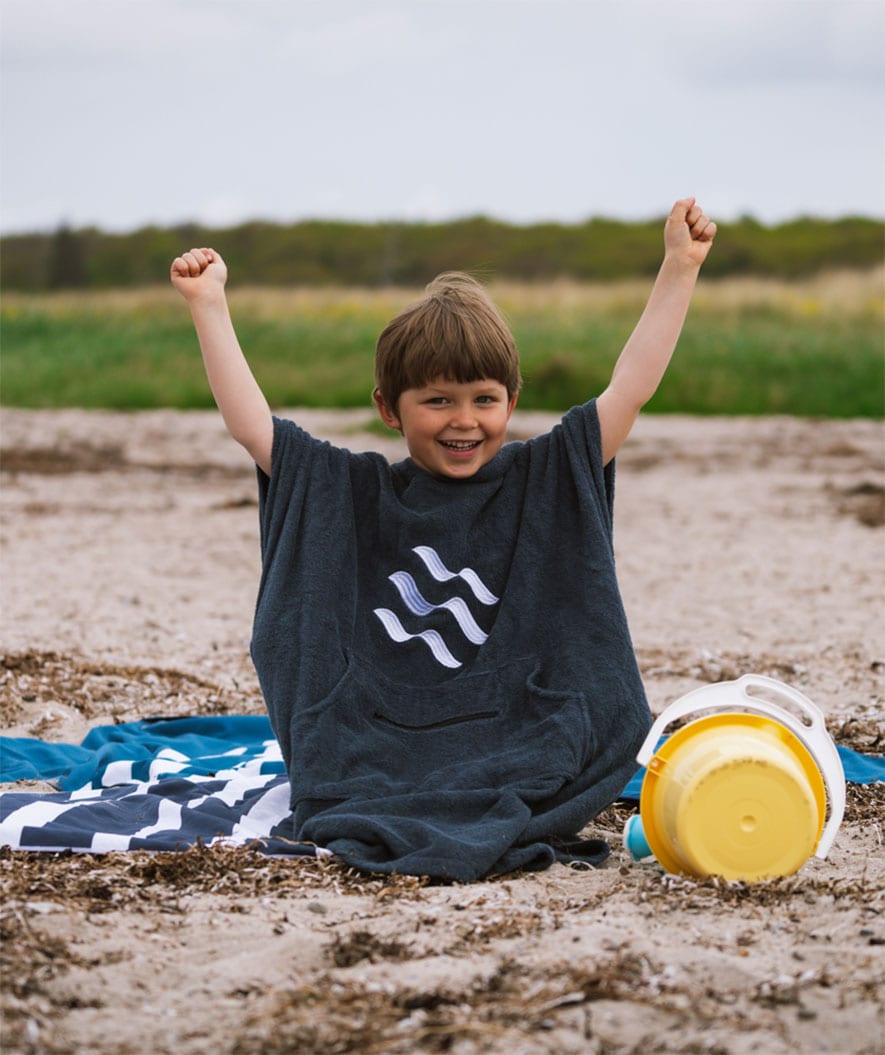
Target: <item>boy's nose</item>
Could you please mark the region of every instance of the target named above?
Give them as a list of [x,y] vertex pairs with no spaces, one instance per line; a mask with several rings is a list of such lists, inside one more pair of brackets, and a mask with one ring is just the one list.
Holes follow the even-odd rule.
[[475,427],[476,423],[476,416],[472,404],[468,403],[463,405],[455,405],[453,409],[452,424],[456,427],[466,429]]

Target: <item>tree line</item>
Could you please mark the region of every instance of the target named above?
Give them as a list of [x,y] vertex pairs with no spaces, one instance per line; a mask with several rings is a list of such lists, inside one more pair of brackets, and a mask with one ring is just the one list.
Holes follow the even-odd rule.
[[[108,233],[95,228],[73,228],[63,225],[53,232],[8,235],[0,239],[0,283],[5,290],[33,292],[62,289],[131,287],[166,282],[170,260],[193,245],[214,245],[231,265],[232,280],[241,285],[297,285],[416,286],[447,269],[467,270],[487,279],[544,280],[566,277],[589,282],[655,274],[661,258],[663,217],[643,222],[625,222],[597,217],[578,224],[540,223],[522,226],[480,216],[443,223],[403,222],[364,223],[320,220],[285,224],[253,221],[227,228],[211,228],[193,224],[165,227],[151,226],[127,233]],[[704,267],[706,276],[755,275],[794,279],[833,269],[874,267],[883,263],[883,221],[859,216],[828,220],[804,216],[778,225],[765,225],[748,216],[721,226],[715,250]]]

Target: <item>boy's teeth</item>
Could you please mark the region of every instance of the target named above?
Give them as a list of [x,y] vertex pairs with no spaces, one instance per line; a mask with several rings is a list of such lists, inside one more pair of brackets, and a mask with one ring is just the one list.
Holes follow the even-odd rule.
[[464,450],[469,449],[477,445],[479,441],[442,441],[445,446],[456,449],[462,449]]

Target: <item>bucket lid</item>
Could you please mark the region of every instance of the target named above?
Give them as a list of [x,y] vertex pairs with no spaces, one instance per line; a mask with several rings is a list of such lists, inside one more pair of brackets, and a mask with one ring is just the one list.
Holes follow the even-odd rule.
[[646,839],[661,864],[670,871],[752,881],[771,876],[792,874],[802,866],[814,850],[824,824],[826,797],[821,773],[805,746],[783,725],[762,715],[730,712],[698,719],[672,735],[658,750],[650,764],[642,789],[640,808]]
[[[770,717],[793,732],[810,754],[823,779],[829,804],[829,815],[820,834],[814,854],[820,858],[825,858],[831,847],[843,818],[845,805],[845,781],[843,768],[835,745],[827,732],[824,715],[814,703],[793,687],[766,676],[749,674],[735,680],[711,684],[692,691],[670,704],[654,722],[637,756],[637,761],[648,768],[661,737],[666,728],[676,720],[705,711],[740,711]],[[796,709],[803,715],[803,720],[795,715]]]

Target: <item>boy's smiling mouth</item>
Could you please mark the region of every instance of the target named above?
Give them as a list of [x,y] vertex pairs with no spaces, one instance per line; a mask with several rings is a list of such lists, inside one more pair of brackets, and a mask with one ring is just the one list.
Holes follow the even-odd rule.
[[481,444],[482,440],[439,440],[438,442],[447,449],[456,452],[461,452],[472,451]]

